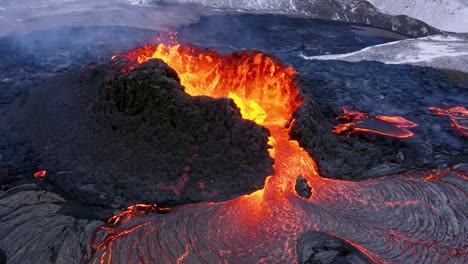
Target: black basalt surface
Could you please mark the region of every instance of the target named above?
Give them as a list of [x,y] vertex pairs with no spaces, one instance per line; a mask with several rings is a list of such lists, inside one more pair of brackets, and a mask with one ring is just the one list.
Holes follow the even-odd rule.
[[5,252],[4,251],[0,249],[0,264],[5,264],[7,263],[6,260]]
[[308,264],[343,264],[354,263],[369,264],[373,263],[366,256],[347,243],[341,240],[323,233],[315,232],[304,233],[299,239],[298,258],[299,263]]
[[235,50],[250,49],[258,49],[265,52],[274,54],[282,58],[292,53],[302,52],[309,55],[323,55],[333,53],[346,53],[356,51],[369,46],[407,38],[402,35],[383,29],[373,28],[365,25],[323,20],[292,17],[287,19],[283,16],[275,15],[221,15],[215,16],[202,17],[199,22],[185,26],[178,30],[178,36],[181,42],[187,42],[223,52],[231,52]]
[[322,175],[326,177],[349,179],[362,179],[375,177],[417,169],[450,167],[468,161],[468,141],[452,128],[448,118],[435,115],[427,107],[432,106],[447,108],[457,106],[466,106],[468,102],[468,84],[454,84],[446,74],[436,69],[417,67],[406,65],[387,65],[377,62],[361,62],[353,63],[338,61],[306,61],[301,58],[291,56],[288,60],[304,76],[310,87],[309,96],[314,99],[327,122],[322,125],[327,132],[332,131],[333,125],[341,123],[333,120],[342,113],[342,106],[349,106],[371,115],[401,116],[419,125],[411,130],[415,135],[409,138],[400,139],[372,134],[356,134],[349,137],[334,134],[328,143],[329,148],[318,146],[314,138],[311,114],[316,115],[316,111],[310,111],[303,106],[291,133],[312,155],[319,165]]

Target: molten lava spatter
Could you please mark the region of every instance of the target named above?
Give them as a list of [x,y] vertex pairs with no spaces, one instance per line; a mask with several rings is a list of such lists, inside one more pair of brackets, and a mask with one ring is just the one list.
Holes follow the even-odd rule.
[[[149,205],[133,207],[111,219],[110,225],[102,228],[94,237],[92,263],[296,263],[297,238],[305,231],[321,231],[346,240],[376,262],[433,263],[462,263],[465,257],[468,228],[465,198],[467,193],[466,174],[460,172],[448,171],[439,176],[443,181],[426,179],[425,174],[393,176],[359,182],[351,182],[327,179],[319,177],[316,163],[297,141],[290,140],[288,130],[285,126],[301,102],[300,94],[294,80],[296,74],[293,69],[258,51],[241,52],[225,55],[189,46],[160,44],[132,51],[123,55],[141,63],[152,58],[160,58],[179,73],[181,81],[188,93],[194,96],[229,97],[235,101],[243,116],[271,130],[269,155],[275,160],[274,167],[275,173],[267,178],[264,189],[226,202],[193,204],[174,208],[166,214],[158,213],[156,207]],[[400,127],[410,127],[416,124],[400,118],[379,116],[381,122],[390,122]],[[309,187],[310,195],[306,198],[297,194],[295,186],[298,178]],[[366,117],[362,113],[350,111],[349,115],[359,119]]]
[[334,127],[333,132],[339,134],[344,134],[349,135],[353,133],[366,133],[364,132],[379,134],[381,135],[399,138],[407,138],[413,136],[413,133],[406,128],[412,128],[417,126],[417,124],[398,116],[392,116],[376,115],[373,117],[369,117],[367,113],[360,112],[345,106],[343,108],[343,115],[336,118],[338,120],[343,120],[347,121],[346,123],[337,125]]
[[32,175],[36,178],[45,178],[47,174],[47,171],[45,170],[41,170],[41,171],[36,172]]
[[428,109],[435,112],[436,115],[442,115],[447,116],[449,117],[451,122],[451,126],[460,133],[463,137],[468,137],[468,110],[464,107],[458,106],[460,107],[455,107],[447,109],[443,109],[435,107],[429,107]]

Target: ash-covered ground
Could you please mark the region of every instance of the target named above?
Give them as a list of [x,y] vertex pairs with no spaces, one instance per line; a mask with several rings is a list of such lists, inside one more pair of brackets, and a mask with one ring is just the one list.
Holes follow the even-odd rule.
[[[159,33],[154,31],[117,27],[63,28],[0,39],[0,113],[0,177],[2,206],[13,193],[19,199],[25,199],[24,191],[40,193],[53,191],[66,199],[45,195],[48,202],[60,208],[51,212],[47,217],[62,216],[67,219],[66,226],[72,230],[97,225],[95,220],[104,220],[127,205],[135,203],[165,202],[169,205],[211,200],[223,200],[261,188],[264,179],[272,169],[266,150],[266,132],[254,124],[239,119],[238,115],[212,109],[224,109],[228,112],[235,108],[227,101],[207,99],[195,102],[188,112],[185,99],[176,91],[177,102],[185,102],[165,116],[169,121],[160,131],[177,128],[182,135],[198,135],[195,140],[175,138],[157,143],[160,149],[151,148],[145,138],[139,138],[139,130],[148,128],[129,117],[134,109],[101,107],[110,111],[117,111],[118,124],[125,124],[117,137],[112,124],[98,137],[88,137],[94,129],[106,123],[98,122],[81,130],[81,114],[89,121],[91,117],[81,112],[85,100],[102,100],[102,94],[81,94],[79,101],[73,91],[80,87],[88,87],[89,91],[106,85],[108,71],[96,64],[107,62],[111,55],[134,48],[154,39]],[[231,15],[204,17],[199,22],[178,29],[180,41],[224,52],[247,49],[258,49],[278,57],[285,63],[292,65],[302,76],[301,90],[311,102],[298,110],[295,124],[291,133],[311,154],[318,164],[322,177],[357,180],[420,169],[467,168],[468,142],[451,128],[448,118],[434,115],[427,107],[467,106],[468,83],[452,79],[446,73],[436,69],[404,65],[388,65],[376,62],[356,62],[305,60],[298,54],[319,55],[355,52],[366,47],[406,38],[389,31],[344,23],[266,15]],[[355,106],[358,110],[372,114],[403,116],[419,125],[410,139],[399,139],[372,134],[358,134],[348,137],[331,133],[343,105]],[[300,261],[307,263],[332,263],[336,261],[356,262],[356,254],[339,242],[316,243],[313,248],[309,242],[303,249]],[[11,230],[0,229],[1,233],[19,245],[25,241],[13,234],[25,228],[23,223],[1,217],[2,224]],[[222,136],[239,137],[239,142],[208,144],[213,131],[219,129]],[[188,179],[189,189],[178,192],[162,186],[174,187],[185,173],[202,176]],[[131,166],[142,172],[126,178],[126,161],[125,152],[130,158]],[[213,127],[203,132],[198,131],[208,118],[206,113],[213,113]],[[217,122],[225,123],[233,121],[240,130],[223,130],[216,126]],[[10,259],[16,254],[3,238],[0,245]],[[169,77],[172,87],[177,87],[177,77],[167,68],[161,76]],[[49,170],[45,179],[33,179],[32,174],[39,170]],[[213,173],[218,174],[225,170],[230,175],[216,178],[216,185],[210,182]],[[186,120],[179,126],[174,115],[186,112]],[[52,247],[57,254],[60,242],[67,238],[57,230],[60,238]],[[157,164],[142,152],[162,157]],[[187,129],[186,122],[198,118],[200,122]],[[200,195],[201,181],[206,189],[206,199]],[[161,172],[160,176],[151,176],[152,171]],[[92,102],[94,109],[101,103]],[[99,163],[100,154],[105,162]],[[41,204],[40,199],[30,202]],[[232,184],[239,179],[241,184]],[[12,214],[7,210],[2,215]],[[24,206],[25,202],[14,206]]]

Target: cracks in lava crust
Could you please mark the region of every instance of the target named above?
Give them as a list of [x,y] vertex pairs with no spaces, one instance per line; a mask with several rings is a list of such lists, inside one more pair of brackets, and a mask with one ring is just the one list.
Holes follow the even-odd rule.
[[[285,128],[301,101],[300,94],[294,82],[295,70],[258,51],[237,52],[223,56],[215,52],[177,44],[166,45],[160,44],[141,48],[121,55],[141,63],[154,58],[162,59],[178,73],[186,92],[193,96],[228,97],[235,101],[245,119],[249,119],[267,128],[270,132],[269,144],[273,147],[268,152],[274,160],[274,174],[268,177],[262,190],[224,202],[194,204],[176,207],[169,211],[162,208],[163,216],[154,205],[143,205],[131,207],[121,215],[114,216],[110,224],[97,232],[93,242],[94,252],[90,259],[94,263],[238,263],[292,263],[296,261],[297,241],[300,235],[308,231],[320,231],[342,239],[357,248],[375,262],[446,263],[460,263],[466,260],[467,223],[468,217],[466,212],[467,172],[452,170],[444,171],[431,178],[429,173],[416,172],[356,182],[327,179],[320,177],[314,160],[297,142],[289,139],[289,130]],[[310,188],[310,194],[300,195],[296,192],[299,182],[301,191]]]

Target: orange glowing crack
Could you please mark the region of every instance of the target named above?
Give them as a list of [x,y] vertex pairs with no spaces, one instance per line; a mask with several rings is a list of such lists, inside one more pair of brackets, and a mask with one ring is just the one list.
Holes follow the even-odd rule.
[[410,128],[419,126],[415,123],[411,121],[405,119],[399,116],[391,116],[375,115],[375,118],[382,120],[389,123],[392,123],[397,126],[401,128],[403,127],[405,128]]
[[45,170],[41,170],[41,171],[36,172],[32,175],[36,178],[45,178],[47,174],[47,171]]
[[[122,257],[142,254],[146,247],[154,250],[162,262],[171,263],[206,261],[210,259],[232,263],[289,263],[297,261],[294,255],[299,234],[311,230],[319,231],[339,237],[357,248],[376,263],[394,262],[395,253],[388,248],[395,248],[403,259],[415,257],[413,253],[423,249],[428,259],[456,259],[459,246],[445,245],[438,247],[429,247],[431,236],[422,236],[393,245],[398,242],[393,234],[401,234],[401,238],[419,234],[405,229],[412,217],[403,218],[398,214],[389,212],[415,209],[425,210],[433,205],[427,202],[430,191],[438,189],[442,181],[429,181],[431,178],[390,177],[359,182],[350,182],[320,178],[316,163],[297,141],[290,140],[286,124],[290,123],[292,115],[302,102],[295,81],[295,70],[258,51],[240,52],[224,55],[211,51],[173,43],[147,46],[122,54],[139,63],[155,58],[161,59],[177,72],[188,95],[231,98],[240,109],[241,116],[267,128],[270,132],[268,152],[275,161],[273,166],[275,173],[266,178],[264,189],[221,203],[194,204],[176,208],[163,217],[154,213],[151,224],[146,221],[153,211],[161,210],[154,205],[135,205],[110,219],[110,226],[100,229],[109,234],[95,248],[95,263],[127,263],[128,259],[112,259],[113,255]],[[407,137],[413,134],[404,128],[415,128],[416,124],[401,117],[389,116],[377,116],[369,118],[367,114],[344,107],[344,115],[338,119],[352,121],[335,128],[341,132],[352,130],[386,134],[397,137]],[[299,196],[295,191],[296,180],[300,174],[312,189],[312,196],[308,199]],[[144,238],[137,242],[148,244],[140,249],[128,248],[128,243],[116,243],[118,238],[135,244],[134,238],[127,235],[135,231],[135,237]],[[427,210],[427,214],[443,225],[444,216],[434,210]],[[454,184],[453,190],[463,194],[464,189]],[[130,220],[146,222],[128,227]],[[395,193],[395,185],[402,192],[388,198],[389,193]],[[424,192],[411,192],[414,185]],[[461,195],[452,195],[456,205]],[[402,221],[401,225],[392,226],[393,221]],[[388,243],[388,247],[380,248],[382,241]],[[445,237],[437,237],[439,241],[445,243]],[[444,207],[449,204],[445,201],[439,201]],[[374,214],[370,220],[365,212]],[[415,215],[416,221],[422,221],[419,215]],[[464,238],[454,237],[454,243]],[[194,253],[188,260],[189,250]],[[442,173],[439,177],[450,177]],[[376,126],[383,129],[371,129]]]
[[458,106],[453,108],[445,109],[434,107],[428,107],[428,109],[432,111],[437,115],[444,116],[448,116],[450,120],[451,124],[451,127],[458,131],[462,136],[467,137],[468,137],[468,110],[464,107]]
[[333,128],[333,132],[339,134],[345,134],[348,136],[354,133],[371,133],[398,138],[407,138],[413,136],[414,133],[405,128],[413,128],[418,126],[417,124],[402,117],[398,116],[392,116],[376,115],[372,117],[365,113],[352,109],[347,106],[343,106],[343,115],[337,117],[336,120],[344,120],[349,122],[337,125]]
[[189,247],[187,244],[185,247],[185,250],[183,254],[176,260],[176,264],[180,264],[185,260],[189,253]]
[[155,204],[136,204],[128,207],[121,213],[115,215],[110,218],[109,217],[108,223],[115,224],[125,224],[127,221],[133,217],[141,216],[150,213],[163,212],[167,212],[171,209],[157,207],[157,205]]
[[100,250],[103,247],[107,247],[111,248],[112,244],[113,243],[119,238],[135,231],[147,225],[151,224],[151,222],[144,222],[146,223],[139,224],[127,229],[117,233],[111,232],[110,236],[109,236],[98,245],[96,246],[96,250]]

